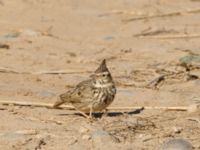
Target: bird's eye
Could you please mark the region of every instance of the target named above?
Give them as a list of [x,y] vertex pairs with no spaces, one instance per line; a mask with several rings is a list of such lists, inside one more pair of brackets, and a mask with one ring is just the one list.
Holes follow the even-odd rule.
[[94,89],[93,94],[96,94],[98,92],[95,90]]
[[78,95],[81,95],[81,92],[79,90]]
[[105,77],[107,75],[104,74],[101,76]]

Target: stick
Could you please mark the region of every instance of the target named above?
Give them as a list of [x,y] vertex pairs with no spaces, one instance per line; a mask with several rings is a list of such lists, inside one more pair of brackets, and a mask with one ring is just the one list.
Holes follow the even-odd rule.
[[186,111],[190,108],[188,107],[181,106],[177,107],[179,106],[175,107],[169,107],[155,106],[143,106],[145,107],[139,106],[134,106],[136,107],[132,106],[134,107],[109,107],[106,109],[111,110],[132,110],[139,109],[154,110],[171,110],[182,111]]
[[191,38],[200,38],[200,34],[184,34],[180,35],[159,35],[155,36],[157,35],[153,36],[146,36],[148,35],[142,36],[137,36],[140,38],[146,38],[150,39],[148,38],[153,39],[176,39]]
[[46,71],[34,72],[30,72],[30,74],[78,74],[87,73],[91,73],[91,71],[76,71],[62,70],[56,70],[54,71]]
[[149,27],[148,29],[146,29],[140,33],[139,34],[135,34],[134,37],[138,37],[149,36],[155,36],[161,34],[165,34],[174,33],[172,34],[179,33],[177,31],[173,30],[169,30],[165,29],[165,28],[152,31],[151,31]]
[[[191,110],[191,109],[190,105],[189,107],[180,106],[174,107],[170,107],[154,106],[133,106],[131,107],[108,107],[107,110],[109,111],[126,110],[136,110],[140,109],[155,110],[166,110],[183,111],[187,111]],[[5,101],[0,101],[0,104],[4,105],[8,105],[25,106],[29,106],[40,107],[53,108],[53,104],[44,103],[38,102],[31,102],[19,101],[21,102],[17,101],[11,101],[3,100]],[[73,106],[68,105],[64,105],[58,108],[59,109],[64,109],[75,110]]]
[[162,75],[158,77],[148,83],[145,87],[148,87],[152,85],[153,87],[157,88],[158,84],[166,79],[165,78],[166,75]]
[[200,11],[200,9],[195,9],[191,10],[183,11],[171,12],[163,14],[155,14],[147,16],[145,16],[134,18],[123,20],[121,21],[125,22],[128,22],[140,20],[151,19],[164,17],[179,16],[185,14],[199,13]]
[[[24,106],[29,106],[40,107],[53,108],[53,104],[44,103],[38,102],[32,102],[18,101],[11,101],[3,100],[5,101],[0,101],[0,104],[5,105],[9,105]],[[61,109],[65,108],[70,109],[74,109],[74,107],[65,105],[64,105],[59,108]]]
[[125,22],[129,22],[133,21],[140,20],[150,19],[163,17],[176,16],[180,16],[181,14],[181,12],[169,12],[171,13],[161,14],[155,14],[147,16],[138,17],[124,20],[121,21]]
[[20,72],[10,69],[1,67],[0,70],[0,72],[5,73],[18,73]]
[[1,67],[0,70],[0,72],[4,73],[8,73],[23,74],[34,74],[38,75],[45,74],[78,74],[87,73],[91,73],[91,71],[77,71],[63,70],[48,71],[29,72],[22,72],[6,68]]

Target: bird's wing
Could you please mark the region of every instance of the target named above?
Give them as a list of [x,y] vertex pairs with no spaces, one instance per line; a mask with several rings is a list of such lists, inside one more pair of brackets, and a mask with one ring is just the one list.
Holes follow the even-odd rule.
[[85,103],[90,102],[94,99],[93,98],[95,88],[94,87],[91,83],[91,80],[87,80],[85,81],[84,81],[78,84],[75,89],[71,92],[71,94],[69,98],[69,102],[74,103],[83,103],[81,102]]
[[81,103],[85,103],[85,104],[89,103],[93,100],[93,96],[95,87],[91,84],[92,82],[92,80],[87,80],[82,82],[81,82],[72,90],[70,90],[60,95],[60,99],[57,100],[53,106],[54,107],[56,108],[57,107],[63,104],[64,103],[71,103],[73,104],[78,103],[76,104]]
[[84,81],[78,84],[75,88],[75,89],[72,90],[60,95],[61,100],[65,102],[76,103],[88,102],[92,101],[93,96],[94,92],[94,86],[90,83],[93,81],[89,80],[85,80],[87,81]]

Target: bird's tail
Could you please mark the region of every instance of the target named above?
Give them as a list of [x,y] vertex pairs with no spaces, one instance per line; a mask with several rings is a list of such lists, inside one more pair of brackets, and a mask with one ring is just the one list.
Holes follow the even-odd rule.
[[61,105],[65,103],[67,98],[68,98],[68,93],[65,93],[60,95],[58,100],[54,103],[53,108],[57,108]]

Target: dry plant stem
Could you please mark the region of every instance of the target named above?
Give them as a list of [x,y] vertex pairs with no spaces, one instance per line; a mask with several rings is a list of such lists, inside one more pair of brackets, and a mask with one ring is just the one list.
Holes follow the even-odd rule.
[[[190,107],[180,107],[182,106],[178,107],[179,106],[175,107],[163,107],[155,106],[156,107],[147,106],[143,107],[137,106],[133,107],[108,107],[107,110],[110,111],[119,111],[128,110],[128,111],[140,109],[157,110],[166,110],[183,111],[188,111]],[[5,105],[10,105],[25,106],[42,107],[50,108],[53,109],[53,105],[51,104],[44,103],[38,102],[39,103],[34,102],[14,101],[1,100],[0,103],[0,104]],[[75,110],[73,106],[65,105],[62,106],[58,108],[61,109],[66,109]]]
[[15,74],[20,73],[20,72],[10,69],[1,67],[0,67],[0,73],[17,73]]
[[147,87],[148,87],[152,85],[155,87],[157,87],[159,83],[163,81],[164,79],[165,81],[165,76],[168,76],[166,75],[162,75],[158,77],[151,81],[146,85],[144,86]]
[[195,121],[200,125],[200,119],[192,117],[186,119],[188,120]]
[[[26,106],[41,107],[51,108],[54,106],[52,104],[44,103],[38,102],[40,103],[35,102],[31,102],[19,101],[21,102],[17,101],[12,101],[2,100],[1,99],[0,104],[5,105],[11,105],[22,106]],[[73,109],[74,111],[74,107],[70,106],[68,106],[64,105],[66,106],[61,106],[61,110],[62,108]]]
[[76,71],[62,70],[48,71],[47,70],[35,72],[22,72],[11,69],[0,67],[0,73],[7,73],[22,74],[34,74],[38,75],[45,74],[56,74],[54,75],[59,74],[76,74],[87,73],[91,73],[91,71]]
[[200,34],[184,34],[182,35],[160,35],[154,36],[156,35],[152,36],[139,36],[139,38],[143,38],[154,39],[175,39],[190,38],[200,38]]
[[134,18],[123,20],[123,22],[128,22],[140,20],[150,19],[164,17],[175,16],[179,16],[182,14],[179,12],[170,12],[172,13],[161,14],[157,14],[146,16],[145,16]]
[[134,18],[123,20],[123,22],[128,22],[140,20],[150,19],[159,18],[165,17],[180,16],[185,14],[189,14],[198,13],[200,12],[200,9],[195,9],[191,10],[183,11],[171,12],[163,14],[155,14],[147,16],[145,16]]
[[30,74],[78,74],[87,73],[91,73],[91,71],[72,71],[60,70],[56,70],[54,71],[46,71],[34,72],[30,72]]

